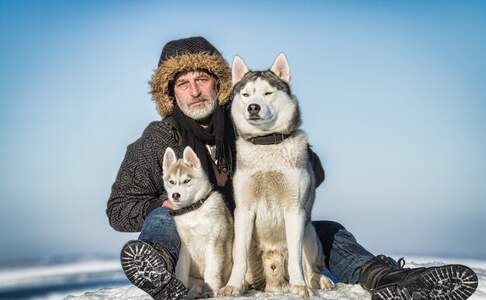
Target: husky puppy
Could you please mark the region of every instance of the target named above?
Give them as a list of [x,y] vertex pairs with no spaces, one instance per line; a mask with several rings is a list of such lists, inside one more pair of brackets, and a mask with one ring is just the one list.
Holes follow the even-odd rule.
[[233,62],[232,75],[233,84],[231,114],[239,137],[236,142],[237,156],[237,167],[233,180],[236,209],[234,214],[235,220],[234,263],[230,279],[226,286],[218,293],[223,296],[234,296],[242,294],[246,287],[246,283],[260,282],[259,273],[254,267],[254,259],[262,259],[263,279],[266,283],[265,291],[287,292],[287,290],[305,297],[313,296],[312,288],[330,289],[334,284],[326,277],[318,273],[324,265],[322,247],[310,219],[315,193],[315,181],[312,167],[308,157],[308,144],[306,134],[299,130],[300,118],[297,100],[291,95],[289,85],[290,76],[288,63],[284,54],[280,54],[269,71],[250,71],[241,58],[236,56]]
[[178,233],[181,239],[181,248],[176,268],[176,276],[190,289],[189,294],[190,298],[215,295],[220,287],[225,284],[230,274],[232,263],[231,257],[233,234],[233,222],[231,214],[224,202],[221,194],[214,190],[206,175],[196,154],[190,147],[185,147],[182,159],[177,160],[174,150],[169,147],[165,151],[163,161],[163,178],[165,188],[169,196],[168,200],[175,209],[171,213],[174,217]]

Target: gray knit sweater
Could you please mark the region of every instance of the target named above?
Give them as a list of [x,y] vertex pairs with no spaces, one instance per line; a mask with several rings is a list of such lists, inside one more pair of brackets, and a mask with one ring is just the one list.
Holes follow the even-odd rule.
[[[168,198],[163,186],[162,162],[164,153],[167,147],[173,148],[178,157],[182,157],[184,146],[178,143],[174,119],[169,116],[160,121],[151,122],[144,131],[141,137],[127,147],[126,153],[112,188],[111,194],[108,200],[106,212],[111,226],[117,231],[128,232],[137,232],[141,231],[145,216],[154,208],[161,206],[163,200]],[[320,160],[314,152],[310,151],[310,157],[313,165],[316,178],[316,184],[319,185],[324,179],[324,172]]]
[[112,188],[111,194],[108,200],[106,212],[111,226],[117,231],[130,232],[137,232],[141,231],[145,216],[154,208],[161,206],[163,200],[168,198],[163,186],[162,169],[163,156],[167,147],[173,148],[178,156],[182,157],[183,146],[178,144],[174,135],[173,119],[169,116],[163,120],[151,122],[144,131],[141,137],[127,147],[126,153]]

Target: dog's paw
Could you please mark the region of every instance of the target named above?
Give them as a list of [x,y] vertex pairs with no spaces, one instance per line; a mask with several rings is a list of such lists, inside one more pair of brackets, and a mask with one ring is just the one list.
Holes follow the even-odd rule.
[[320,275],[319,283],[320,289],[326,291],[332,290],[336,287],[335,286],[332,280],[326,276],[324,275]]
[[326,291],[331,290],[334,288],[334,284],[331,279],[324,275],[317,273],[311,273],[307,278],[309,279],[310,287],[313,289],[320,289]]
[[188,299],[197,299],[202,297],[203,291],[201,287],[195,286],[190,289],[186,297]]
[[206,282],[205,281],[204,286],[203,293],[201,294],[201,298],[211,298],[216,297],[219,289],[220,289],[221,285],[222,284],[210,284]]
[[290,289],[290,284],[289,286],[288,282],[278,282],[280,283],[276,284],[267,283],[264,291],[268,293],[288,293]]
[[236,287],[234,286],[228,285],[223,287],[218,291],[217,295],[221,297],[228,296],[238,296],[242,295],[243,291],[243,288]]
[[211,298],[215,297],[215,293],[214,295],[213,291],[205,290],[204,292],[200,294],[198,298],[203,299]]
[[315,294],[311,289],[304,285],[291,285],[290,287],[290,291],[295,294],[296,294],[305,298],[309,298],[315,296]]

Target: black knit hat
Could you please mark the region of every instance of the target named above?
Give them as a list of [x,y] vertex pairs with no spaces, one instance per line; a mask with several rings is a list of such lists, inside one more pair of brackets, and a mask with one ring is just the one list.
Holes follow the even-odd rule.
[[170,92],[170,82],[174,80],[176,75],[182,71],[199,70],[206,70],[217,78],[218,82],[218,102],[221,105],[227,102],[231,86],[231,71],[228,64],[217,49],[203,37],[191,37],[187,38],[170,41],[164,46],[158,63],[158,67],[153,74],[151,82],[151,94],[160,115],[164,117],[172,112],[174,104],[174,99]]
[[161,55],[158,64],[159,68],[165,60],[171,57],[186,54],[206,53],[211,55],[215,54],[221,56],[218,50],[208,41],[204,38],[199,36],[200,37],[192,37],[170,41],[163,47]]

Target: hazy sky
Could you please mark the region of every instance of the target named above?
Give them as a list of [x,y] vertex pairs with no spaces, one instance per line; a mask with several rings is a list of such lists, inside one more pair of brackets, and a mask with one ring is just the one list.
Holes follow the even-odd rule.
[[305,129],[326,170],[327,180],[318,190],[313,218],[339,221],[351,231],[361,243],[375,253],[405,253],[486,257],[486,56],[486,3],[478,1],[314,1],[257,1],[253,4],[210,1],[0,1],[0,194],[2,201],[0,212],[0,260],[79,253],[118,253],[123,243],[137,235],[116,232],[109,227],[105,213],[106,202],[127,145],[137,139],[150,121],[160,119],[150,99],[148,81],[157,63],[163,43],[175,38],[203,35],[221,50],[228,62],[238,53],[254,69],[269,68],[278,52],[285,52],[291,65],[292,87],[300,101]]

